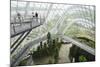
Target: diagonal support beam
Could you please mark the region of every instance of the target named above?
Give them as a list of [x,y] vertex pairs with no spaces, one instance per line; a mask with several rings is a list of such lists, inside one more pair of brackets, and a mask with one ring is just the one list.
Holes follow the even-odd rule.
[[46,15],[44,23],[46,22],[50,12],[52,8],[53,4],[50,4],[49,9],[48,7],[47,15]]
[[14,52],[23,41],[31,31],[32,29],[25,34],[25,35],[19,42],[13,49],[11,52],[11,54]]
[[19,37],[18,39],[17,37],[17,39],[11,46],[12,49],[16,43],[21,39],[24,34],[23,32]]
[[95,49],[94,49],[90,47],[85,44],[83,44],[75,40],[64,35],[59,35],[59,37],[67,41],[69,41],[82,49],[93,55],[95,55]]

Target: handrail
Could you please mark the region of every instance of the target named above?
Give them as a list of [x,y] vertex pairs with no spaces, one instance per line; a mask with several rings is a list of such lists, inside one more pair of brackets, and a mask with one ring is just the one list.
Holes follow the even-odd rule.
[[87,45],[77,41],[67,36],[63,35],[59,35],[59,37],[67,41],[69,41],[73,44],[79,47],[84,50],[93,55],[95,55],[95,49],[90,47]]

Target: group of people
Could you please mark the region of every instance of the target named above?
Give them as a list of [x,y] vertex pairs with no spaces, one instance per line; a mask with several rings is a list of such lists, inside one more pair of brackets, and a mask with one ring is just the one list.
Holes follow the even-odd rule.
[[[32,12],[32,19],[36,19],[37,22],[38,20],[38,13],[36,12],[37,13]],[[17,17],[20,23],[21,23],[21,19],[22,17],[20,13],[17,13]]]
[[38,18],[38,13],[36,11],[35,15],[33,11],[32,14],[33,19],[34,17]]
[[37,23],[38,21],[38,13],[36,12],[37,13],[32,12],[32,19],[36,19]]
[[19,13],[17,13],[18,20],[20,23],[21,26],[21,14]]

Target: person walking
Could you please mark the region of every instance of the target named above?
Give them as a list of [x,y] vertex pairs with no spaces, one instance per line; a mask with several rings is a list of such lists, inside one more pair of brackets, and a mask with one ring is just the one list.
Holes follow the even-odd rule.
[[34,16],[34,12],[32,12],[32,18],[36,17]]
[[20,24],[21,26],[21,14],[19,13],[17,13],[17,16]]
[[37,23],[38,21],[38,13],[36,11],[35,15]]

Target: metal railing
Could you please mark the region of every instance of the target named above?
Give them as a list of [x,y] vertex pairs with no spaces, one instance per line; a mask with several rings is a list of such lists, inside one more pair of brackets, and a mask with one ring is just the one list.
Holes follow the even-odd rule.
[[32,29],[39,26],[43,24],[45,20],[45,18],[41,18],[41,16],[39,17],[32,17],[28,16],[30,17],[26,17],[22,19],[22,18],[18,20],[17,16],[16,18],[13,22],[12,20],[10,24],[11,30],[11,36],[17,34],[21,32],[26,31],[30,29]]

